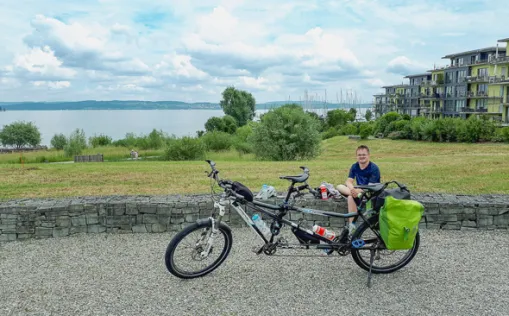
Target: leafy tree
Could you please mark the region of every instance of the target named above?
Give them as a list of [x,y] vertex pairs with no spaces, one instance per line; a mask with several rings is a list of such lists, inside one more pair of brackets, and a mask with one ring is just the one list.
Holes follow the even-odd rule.
[[3,129],[0,132],[0,141],[3,145],[14,146],[19,149],[27,145],[34,147],[40,144],[41,140],[41,135],[37,127],[31,122],[18,121],[8,125],[4,125]]
[[307,159],[315,157],[319,154],[321,138],[318,129],[318,125],[317,121],[305,113],[301,106],[293,104],[289,105],[285,105],[270,111],[262,118],[260,124],[256,126],[253,132],[252,138],[255,155],[262,159],[267,159],[279,161],[286,160]]
[[182,137],[182,138],[169,141],[167,149],[165,150],[164,157],[167,160],[179,161],[184,160],[200,160],[204,159],[206,152],[206,148],[204,144],[200,138],[195,138],[187,136]]
[[112,138],[106,135],[100,134],[101,135],[90,137],[89,139],[89,143],[93,148],[101,146],[107,146],[111,144],[112,142]]
[[349,112],[347,112],[351,115],[352,119],[351,120],[352,122],[355,121],[356,116],[357,112],[358,111],[354,108],[350,108]]
[[252,94],[245,91],[235,89],[234,87],[227,87],[222,94],[222,101],[221,99],[220,104],[225,114],[232,116],[238,122],[238,126],[242,126],[246,124],[249,120],[252,120],[255,115],[255,99]]
[[328,111],[326,119],[326,126],[330,128],[331,127],[340,127],[345,125],[349,122],[355,121],[354,120],[355,116],[352,116],[352,113],[350,113],[342,109],[334,109],[336,110],[332,110]]
[[51,140],[51,146],[56,149],[58,150],[62,150],[67,144],[67,137],[63,134],[55,134]]
[[87,143],[84,131],[81,129],[76,129],[76,130],[72,132],[69,138],[68,143],[64,148],[65,155],[68,157],[81,154],[83,150],[83,149],[87,148]]
[[216,130],[223,131],[225,128],[225,124],[222,118],[220,117],[211,117],[206,121],[205,126],[206,131],[209,132]]
[[371,121],[371,120],[373,116],[373,115],[372,111],[368,109],[365,114],[365,117],[366,121],[369,121],[367,122]]

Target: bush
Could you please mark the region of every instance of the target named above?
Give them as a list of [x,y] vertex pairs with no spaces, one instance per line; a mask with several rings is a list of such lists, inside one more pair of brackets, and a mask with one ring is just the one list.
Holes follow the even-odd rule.
[[228,150],[232,147],[233,139],[231,135],[225,132],[219,131],[211,131],[213,132],[208,132],[203,135],[201,139],[207,150],[216,151]]
[[504,128],[499,128],[496,130],[492,139],[492,141],[499,142],[509,142],[509,127],[502,127]]
[[338,136],[341,134],[339,130],[338,129],[334,127],[330,127],[330,128],[326,130],[326,131],[322,133],[322,139],[328,139],[333,137]]
[[83,130],[77,129],[73,132],[72,132],[69,138],[68,143],[64,148],[64,150],[65,156],[70,157],[77,155],[79,155],[82,153],[83,149],[87,148],[87,144],[85,135]]
[[356,125],[350,123],[348,124],[347,124],[342,127],[341,128],[341,135],[357,135],[358,133],[358,129]]
[[388,135],[389,131],[386,132],[386,129],[389,124],[394,121],[400,120],[402,119],[401,115],[396,112],[389,112],[377,119],[374,128],[374,134],[382,133],[384,137]]
[[179,139],[174,139],[169,142],[168,146],[165,151],[164,156],[165,160],[179,161],[184,160],[197,160],[204,159],[206,151],[205,146],[200,138],[195,138],[186,136]]
[[98,136],[94,136],[89,138],[89,144],[94,148],[102,146],[107,146],[111,144],[112,142],[112,138],[106,135],[101,134]]
[[51,140],[51,146],[56,149],[58,150],[62,150],[67,145],[67,141],[68,141],[65,135],[63,134],[55,134]]
[[252,136],[255,154],[259,158],[279,161],[284,160],[309,159],[317,156],[320,150],[321,138],[318,129],[318,125],[317,121],[305,113],[301,106],[293,104],[294,105],[285,105],[270,111],[263,116],[260,123],[254,130]]
[[361,139],[367,139],[371,134],[372,136],[373,128],[372,124],[368,124],[366,123],[361,125],[360,124],[359,132]]

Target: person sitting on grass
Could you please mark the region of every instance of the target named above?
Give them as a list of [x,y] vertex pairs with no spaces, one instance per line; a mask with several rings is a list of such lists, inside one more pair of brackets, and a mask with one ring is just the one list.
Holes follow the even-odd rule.
[[[355,180],[357,185],[364,185],[380,183],[381,176],[379,167],[374,163],[370,161],[370,152],[368,146],[362,145],[356,149],[356,154],[357,162],[352,165],[349,172],[348,178],[345,183],[345,185],[341,184],[337,186],[337,190],[343,195],[347,196],[348,204],[348,213],[357,213],[360,202],[358,195],[363,192],[363,190],[354,188],[354,182]],[[351,235],[355,229],[355,224],[353,224],[353,216],[347,219],[349,223],[348,230]]]

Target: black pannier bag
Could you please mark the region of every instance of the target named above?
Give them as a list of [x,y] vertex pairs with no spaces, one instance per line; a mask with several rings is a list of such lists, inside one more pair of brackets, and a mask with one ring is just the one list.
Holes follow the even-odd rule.
[[373,210],[378,211],[379,211],[384,204],[385,200],[385,197],[390,196],[394,197],[395,199],[406,200],[410,200],[411,196],[410,191],[397,187],[399,188],[391,189],[387,189],[385,190],[380,194],[372,199],[372,206]]
[[238,194],[243,196],[247,201],[252,202],[253,202],[254,195],[253,194],[249,188],[239,182],[235,181],[232,185],[232,190]]

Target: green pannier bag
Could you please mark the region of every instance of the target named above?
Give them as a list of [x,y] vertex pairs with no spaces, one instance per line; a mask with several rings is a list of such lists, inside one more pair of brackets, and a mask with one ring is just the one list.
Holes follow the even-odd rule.
[[379,218],[380,234],[388,250],[395,250],[412,249],[416,235],[418,231],[418,226],[424,212],[424,207],[420,202],[413,200],[409,200],[397,199],[391,196],[387,196],[379,214]]

